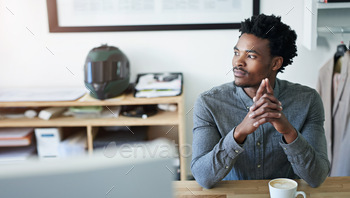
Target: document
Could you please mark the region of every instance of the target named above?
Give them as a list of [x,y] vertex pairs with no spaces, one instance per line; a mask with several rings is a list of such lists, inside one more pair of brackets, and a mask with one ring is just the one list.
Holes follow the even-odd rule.
[[137,82],[135,88],[135,97],[144,97],[149,98],[153,97],[176,96],[181,94],[182,92],[182,84],[183,78],[182,73],[150,73],[148,74],[139,74],[137,80]]
[[20,147],[11,147],[1,148],[0,151],[0,164],[6,164],[21,161],[27,160],[29,158],[34,155],[35,150],[35,146],[31,145],[30,146]]
[[7,88],[5,89],[1,89],[0,92],[0,102],[8,102],[29,101],[72,101],[77,99],[83,96],[86,92],[85,88]]
[[0,147],[4,147],[21,146],[26,146],[31,144],[32,140],[33,133],[34,129],[32,128],[0,128]]

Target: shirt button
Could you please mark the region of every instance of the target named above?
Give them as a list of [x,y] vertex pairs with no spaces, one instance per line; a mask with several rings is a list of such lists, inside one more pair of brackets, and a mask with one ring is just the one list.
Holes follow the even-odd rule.
[[284,146],[284,150],[287,150],[286,146],[285,148]]
[[257,142],[257,145],[260,146],[262,144],[259,142]]
[[234,151],[237,153],[239,153],[239,151],[237,150]]
[[259,168],[262,166],[260,164],[256,166]]
[[230,168],[228,167],[230,166],[225,166],[226,169]]

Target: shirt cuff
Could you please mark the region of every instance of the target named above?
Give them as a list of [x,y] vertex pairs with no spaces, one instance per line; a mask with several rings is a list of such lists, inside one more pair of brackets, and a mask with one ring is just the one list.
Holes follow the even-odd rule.
[[308,147],[307,148],[308,143],[304,137],[303,137],[299,131],[297,131],[297,135],[298,135],[296,139],[292,142],[288,144],[286,144],[283,140],[283,136],[281,137],[280,144],[282,147],[284,151],[287,156],[296,156],[302,153],[304,153],[306,152]]
[[225,150],[226,151],[228,156],[233,159],[237,157],[238,155],[244,151],[244,150],[241,145],[236,142],[233,136],[233,135],[235,128],[233,128],[226,136],[223,141],[223,145]]

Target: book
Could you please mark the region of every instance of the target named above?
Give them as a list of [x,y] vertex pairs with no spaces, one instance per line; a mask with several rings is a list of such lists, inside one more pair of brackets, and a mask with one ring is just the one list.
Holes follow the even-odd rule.
[[26,146],[30,145],[32,141],[33,133],[34,129],[32,128],[0,128],[0,146],[3,147],[22,146]]

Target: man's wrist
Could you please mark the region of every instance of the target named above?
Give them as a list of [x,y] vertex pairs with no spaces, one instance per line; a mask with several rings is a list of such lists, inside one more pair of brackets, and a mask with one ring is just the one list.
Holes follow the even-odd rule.
[[296,129],[293,128],[289,131],[291,132],[285,133],[283,135],[284,139],[287,144],[291,143],[298,137],[298,133],[297,133]]
[[233,132],[233,136],[234,140],[239,144],[243,144],[246,138],[246,135],[242,135],[238,129],[237,128],[236,126],[234,133]]

